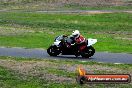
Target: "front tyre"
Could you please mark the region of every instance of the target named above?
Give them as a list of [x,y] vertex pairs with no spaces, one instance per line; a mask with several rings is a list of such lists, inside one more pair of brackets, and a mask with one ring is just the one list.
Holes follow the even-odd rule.
[[51,56],[56,56],[60,54],[59,49],[55,46],[51,46],[47,49],[47,53]]
[[94,55],[95,51],[95,49],[91,46],[87,47],[84,51],[81,52],[81,56],[85,58],[88,58]]

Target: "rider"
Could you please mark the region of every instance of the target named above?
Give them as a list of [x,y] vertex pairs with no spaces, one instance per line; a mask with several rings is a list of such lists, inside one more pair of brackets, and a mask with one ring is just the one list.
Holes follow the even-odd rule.
[[81,44],[86,42],[86,39],[80,34],[79,30],[74,30],[76,31],[73,31],[72,35],[76,44]]
[[[73,31],[72,35],[68,36],[67,35],[67,39],[66,44],[67,48],[70,48],[73,43],[74,46],[74,43],[76,48],[77,46],[75,45],[82,46],[84,44],[86,44],[86,39],[80,34],[79,30],[74,30],[76,31]],[[80,48],[79,46],[77,49]]]
[[79,30],[75,30],[74,32],[73,30],[72,36],[74,40],[73,40],[75,43],[75,54],[78,54],[78,50],[83,50],[85,47],[86,43],[86,39],[80,34]]

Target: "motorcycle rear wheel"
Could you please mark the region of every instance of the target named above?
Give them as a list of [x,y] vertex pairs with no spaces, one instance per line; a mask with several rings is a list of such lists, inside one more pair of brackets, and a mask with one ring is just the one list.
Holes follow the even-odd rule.
[[95,51],[95,49],[91,46],[87,47],[83,52],[82,50],[81,56],[85,58],[88,58],[94,55]]

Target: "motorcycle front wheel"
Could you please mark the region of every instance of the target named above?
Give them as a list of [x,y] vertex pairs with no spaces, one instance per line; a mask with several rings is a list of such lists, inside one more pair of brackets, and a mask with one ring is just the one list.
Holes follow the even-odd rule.
[[59,49],[55,46],[51,46],[47,49],[47,53],[51,56],[56,56],[60,54]]
[[85,58],[88,58],[94,55],[95,51],[95,49],[91,46],[87,47],[86,49],[83,49],[85,50],[81,52],[81,56]]

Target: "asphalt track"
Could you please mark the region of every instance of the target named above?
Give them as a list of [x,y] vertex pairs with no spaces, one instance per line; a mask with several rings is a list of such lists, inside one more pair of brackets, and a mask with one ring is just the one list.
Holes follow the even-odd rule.
[[121,63],[132,64],[132,54],[118,53],[114,53],[100,52],[96,52],[94,56],[88,59],[87,59],[80,57],[77,58],[73,55],[64,55],[66,56],[60,55],[56,57],[52,57],[47,54],[46,50],[40,49],[32,49],[16,48],[9,48],[1,47],[0,50],[0,56],[7,56],[20,57],[31,58],[46,59],[44,58],[51,59],[66,59],[73,60],[88,61],[94,61],[98,62],[111,63],[119,64]]

